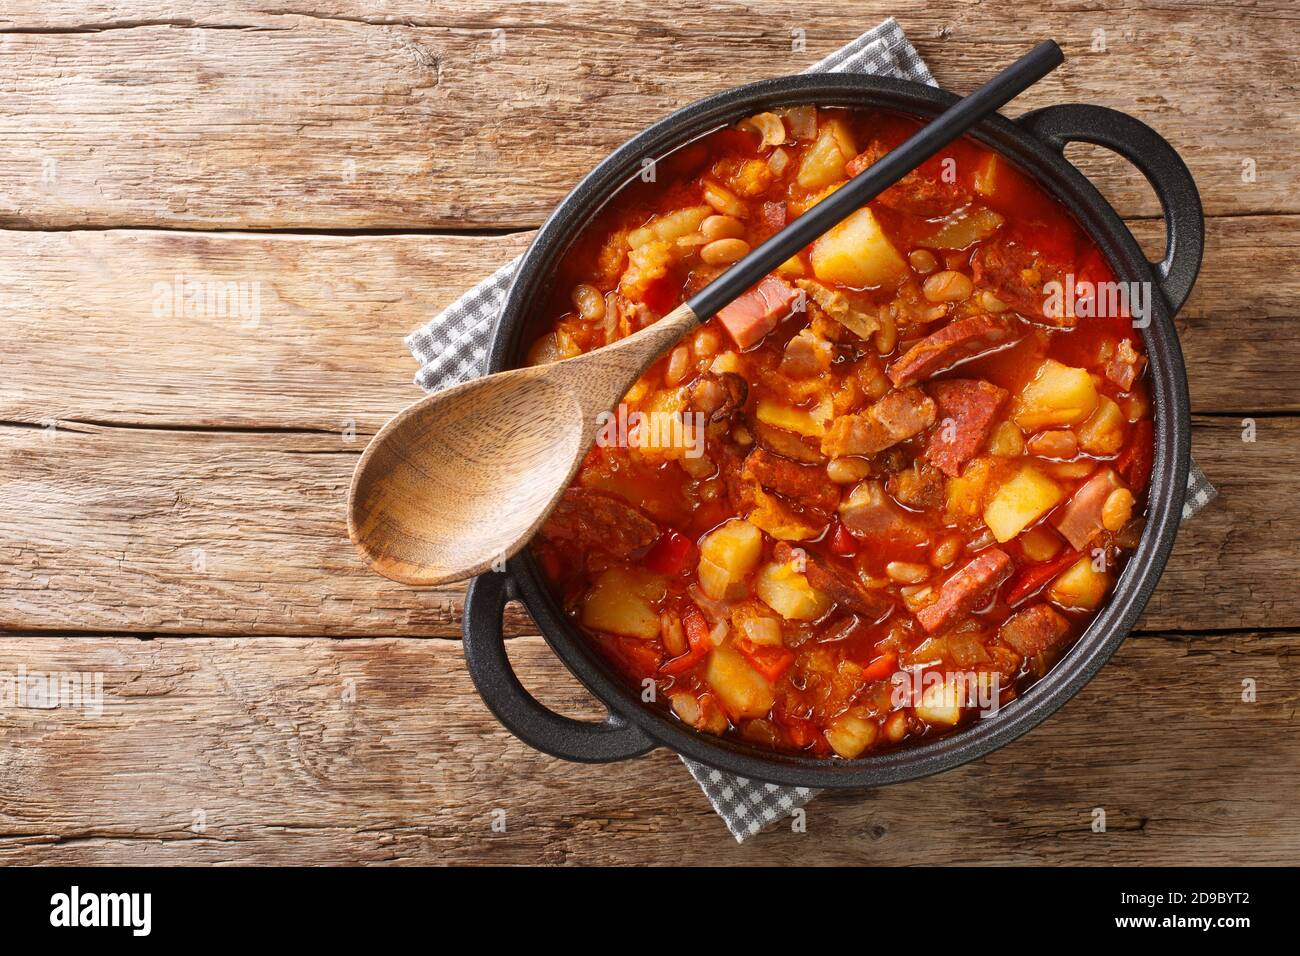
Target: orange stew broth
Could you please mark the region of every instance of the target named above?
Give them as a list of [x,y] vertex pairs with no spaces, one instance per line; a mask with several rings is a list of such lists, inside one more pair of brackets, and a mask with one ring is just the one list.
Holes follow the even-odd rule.
[[[772,275],[803,296],[771,317],[742,348],[717,316],[649,369],[625,400],[626,411],[704,412],[703,457],[598,443],[532,548],[555,595],[572,619],[632,683],[655,687],[655,701],[695,728],[782,750],[848,758],[916,743],[968,723],[994,703],[1005,705],[1057,662],[1091,620],[1141,533],[1153,438],[1143,348],[1129,317],[1061,318],[1043,313],[1044,283],[1073,274],[1076,283],[1114,280],[1100,253],[1064,208],[1008,163],[973,141],[962,139],[868,206],[885,241],[897,254],[888,280],[859,286],[824,280],[809,249]],[[602,346],[665,314],[727,267],[704,262],[700,230],[711,229],[756,246],[828,188],[798,184],[807,157],[831,132],[839,136],[820,175],[842,182],[916,129],[910,118],[873,112],[804,108],[761,117],[695,141],[658,164],[654,182],[628,186],[570,250],[560,267],[547,331],[533,347],[530,362],[550,361]],[[667,214],[704,205],[740,222],[703,222],[666,241],[666,260],[636,276],[629,247]],[[1000,342],[952,347],[938,366],[895,383],[919,342],[965,320],[1011,331]],[[738,546],[722,550],[723,579],[700,580],[701,551],[718,528],[740,526]],[[793,582],[796,614],[789,618],[758,593],[762,575]],[[811,436],[772,426],[760,403],[815,415]],[[868,429],[867,445],[839,442],[830,434],[853,415]],[[968,417],[967,390],[993,396],[997,411]],[[879,426],[892,402],[926,426]],[[1068,369],[1061,382],[1028,395],[1046,364]],[[934,453],[943,427],[967,450],[948,459]],[[946,382],[957,382],[955,405],[934,406]],[[974,680],[965,694],[952,688],[955,674]],[[831,314],[846,303],[852,317],[847,326]],[[953,285],[949,302],[927,295]],[[943,227],[980,224],[964,236]]]

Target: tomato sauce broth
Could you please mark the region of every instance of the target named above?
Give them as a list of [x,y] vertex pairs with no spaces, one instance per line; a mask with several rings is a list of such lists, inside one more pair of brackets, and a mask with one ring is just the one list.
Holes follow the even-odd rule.
[[[963,138],[779,268],[651,367],[628,394],[615,419],[629,424],[600,438],[532,548],[559,603],[613,665],[689,726],[775,749],[843,759],[913,745],[978,719],[1012,700],[1061,658],[1103,604],[1142,530],[1153,433],[1142,343],[1127,312],[1093,318],[1085,290],[1115,280],[1096,247],[1066,210],[1002,157]],[[528,354],[534,364],[599,348],[656,321],[749,250],[911,134],[918,121],[880,112],[801,107],[757,116],[685,146],[621,192],[569,250],[559,267],[543,333]],[[650,421],[673,423],[669,443],[641,442]],[[1069,283],[1086,294],[1055,308],[1048,290]]]

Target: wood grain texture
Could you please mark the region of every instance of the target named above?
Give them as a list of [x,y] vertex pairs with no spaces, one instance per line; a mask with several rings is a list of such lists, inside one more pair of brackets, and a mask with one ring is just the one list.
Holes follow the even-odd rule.
[[[393,414],[419,396],[410,383],[416,367],[401,338],[524,248],[530,235],[345,237],[221,235],[152,231],[26,233],[0,230],[0,275],[6,277],[0,312],[7,333],[5,373],[0,379],[0,420],[31,422],[80,420],[138,426],[293,429],[371,435]],[[1300,215],[1211,218],[1203,274],[1178,320],[1196,411],[1300,411],[1300,351],[1292,315],[1300,293],[1300,276],[1292,266],[1300,253]],[[190,316],[171,308],[168,292],[193,281],[205,291],[232,282],[244,296],[235,315],[207,308]],[[1163,232],[1158,222],[1132,223],[1154,258],[1159,256]]]
[[[1293,788],[1300,759],[1295,724],[1300,602],[1295,583],[1300,432],[1295,314],[1300,210],[1292,185],[1300,133],[1294,4],[1211,5],[1193,0],[1047,4],[903,0],[794,7],[766,0],[620,4],[616,23],[597,0],[366,0],[223,0],[9,0],[0,13],[0,328],[5,332],[0,394],[0,671],[102,671],[105,711],[0,707],[0,863],[405,862],[526,863],[1294,863],[1300,844]],[[1064,101],[1104,103],[1148,121],[1187,157],[1211,216],[1203,276],[1179,320],[1196,411],[1195,454],[1223,496],[1187,527],[1141,627],[1167,633],[1134,637],[1065,711],[1022,740],[958,771],[886,790],[824,795],[809,806],[807,835],[777,829],[736,847],[676,758],[663,752],[612,767],[574,766],[531,752],[495,723],[472,689],[454,640],[459,632],[461,588],[405,589],[364,571],[344,534],[346,482],[366,437],[416,395],[402,336],[525,246],[532,229],[582,174],[628,136],[676,107],[735,83],[800,70],[889,14],[896,15],[944,86],[965,92],[1045,34],[1058,38],[1071,62],[1008,112]],[[1157,258],[1162,243],[1154,195],[1127,164],[1097,149],[1070,149]],[[529,687],[568,714],[596,712],[515,607],[506,612],[512,655]],[[181,277],[258,289],[258,315],[155,315],[156,287]],[[194,230],[480,230],[464,235],[218,235]],[[1242,679],[1258,681],[1259,703],[1240,703]],[[1093,808],[1107,810],[1107,833],[1090,832]],[[490,831],[492,810],[507,811],[507,833]],[[1256,442],[1242,442],[1242,418],[1255,420]],[[1100,29],[1108,51],[1089,50]]]
[[[411,383],[417,367],[401,338],[524,248],[527,236],[373,237],[236,236],[147,231],[0,233],[0,270],[8,290],[1,303],[9,359],[0,387],[0,418],[33,422],[73,419],[153,426],[295,429],[372,435],[389,416],[420,396]],[[176,311],[171,290],[198,282],[203,308]],[[208,306],[207,290],[219,291],[234,282],[239,305],[232,296]]]
[[[22,0],[6,4],[3,51],[12,68],[0,82],[0,224],[26,227],[161,225],[201,228],[404,228],[535,226],[583,173],[631,134],[682,105],[728,86],[804,69],[888,14],[896,16],[942,84],[964,92],[1045,35],[1060,40],[1071,62],[1012,106],[1011,114],[1054,102],[1093,102],[1131,112],[1165,134],[1188,160],[1211,213],[1299,212],[1291,185],[1294,153],[1300,145],[1294,6],[1282,0],[1241,6],[1189,2],[1038,6],[893,0],[887,4],[824,4],[801,15],[777,0],[674,3],[668,18],[661,3],[635,0],[620,5],[616,23],[598,0],[501,4],[492,0],[463,0],[448,8],[411,0],[359,4],[299,2],[266,9],[256,2],[101,2]],[[1150,190],[1122,161],[1081,149],[1084,167],[1127,216],[1157,212]],[[1245,161],[1254,161],[1255,181],[1241,181]]]
[[[7,630],[114,631],[233,635],[458,636],[461,587],[411,589],[381,579],[364,567],[346,537],[345,496],[361,444],[336,435],[175,431],[70,425],[53,429],[0,426],[0,605]],[[1300,627],[1300,596],[1291,573],[1300,515],[1291,504],[1300,494],[1295,450],[1300,446],[1300,419],[1258,418],[1254,442],[1244,442],[1239,418],[1197,419],[1192,442],[1199,462],[1221,491],[1221,499],[1180,532],[1176,551],[1141,625],[1146,630]],[[530,627],[523,615],[511,614],[507,631],[518,635]]]
[[[1202,864],[1293,863],[1300,852],[1300,813],[1293,798],[1300,743],[1295,732],[1300,636],[1247,634],[1208,641],[1196,637],[1132,638],[1089,686],[1043,727],[977,762],[935,777],[877,790],[825,794],[808,805],[806,834],[779,824],[743,847],[734,844],[677,758],[662,751],[631,762],[601,766],[571,765],[528,750],[497,724],[474,694],[455,643],[365,640],[343,642],[6,638],[0,645],[0,673],[102,672],[103,714],[78,706],[0,710],[0,862],[13,863],[513,863],[960,863]],[[595,717],[591,703],[538,637],[512,642],[512,658],[529,686],[568,714]],[[1106,810],[1106,833],[1092,833],[1093,809]],[[1246,677],[1256,682],[1257,703],[1240,700]],[[496,810],[505,811],[506,832],[490,829]]]

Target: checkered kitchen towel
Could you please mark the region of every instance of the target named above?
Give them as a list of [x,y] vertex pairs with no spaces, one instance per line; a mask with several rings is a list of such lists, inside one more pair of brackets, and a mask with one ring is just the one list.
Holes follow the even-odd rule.
[[[406,336],[405,343],[421,366],[414,383],[429,392],[482,375],[489,343],[518,260],[505,264],[424,326]],[[683,758],[683,761],[737,841],[742,842],[814,797],[818,791],[802,787],[788,787],[731,775]],[[807,72],[857,72],[886,75],[936,85],[932,75],[892,17],[809,68]],[[1187,519],[1215,498],[1216,491],[1193,462],[1183,519]]]

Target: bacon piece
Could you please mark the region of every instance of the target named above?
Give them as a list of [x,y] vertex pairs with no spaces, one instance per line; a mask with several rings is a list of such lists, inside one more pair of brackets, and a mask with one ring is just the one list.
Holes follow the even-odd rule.
[[965,463],[981,450],[994,425],[998,410],[1007,397],[1006,391],[983,380],[953,379],[934,383],[930,390],[937,406],[938,427],[932,435],[925,451],[925,458],[950,477],[957,477]]
[[887,371],[892,382],[898,387],[915,384],[953,366],[959,362],[1006,343],[1015,337],[1015,328],[1011,320],[1003,316],[989,315],[977,315],[972,317],[951,322],[915,344],[903,355],[889,366]]
[[822,443],[822,452],[831,457],[874,454],[917,434],[934,423],[936,412],[934,402],[918,388],[905,388],[891,391],[862,413],[841,416],[835,419]]
[[655,542],[659,534],[658,526],[631,506],[615,498],[593,490],[571,487],[565,491],[539,533],[552,542],[572,544],[583,550],[595,548],[623,558]]
[[887,496],[882,484],[875,480],[867,480],[856,485],[840,508],[840,520],[855,538],[878,541],[889,539],[911,543],[917,543],[925,538],[926,533],[921,527],[910,520],[906,512]]
[[990,600],[1003,581],[1010,575],[1013,565],[1011,558],[999,548],[994,547],[980,553],[941,585],[938,599],[914,615],[926,632],[931,634],[950,627]]
[[1000,640],[1023,656],[1028,657],[1055,648],[1069,633],[1069,621],[1048,604],[1037,604],[1017,612],[1004,622],[999,633]]
[[1074,549],[1081,550],[1102,530],[1102,512],[1104,504],[1112,491],[1122,486],[1114,471],[1108,468],[1097,473],[1076,490],[1071,499],[1050,518],[1051,522],[1071,544]]
[[789,312],[791,304],[798,296],[797,291],[778,277],[768,275],[752,288],[718,312],[718,319],[727,330],[739,348],[744,349],[757,343],[776,326],[780,319]]
[[771,453],[760,447],[753,449],[745,460],[741,476],[755,480],[765,489],[782,495],[810,508],[824,512],[832,511],[839,504],[839,488],[827,479],[825,470],[811,465],[801,464]]
[[1129,391],[1145,364],[1145,357],[1136,352],[1130,339],[1120,339],[1115,355],[1104,367],[1105,377],[1125,392]]

